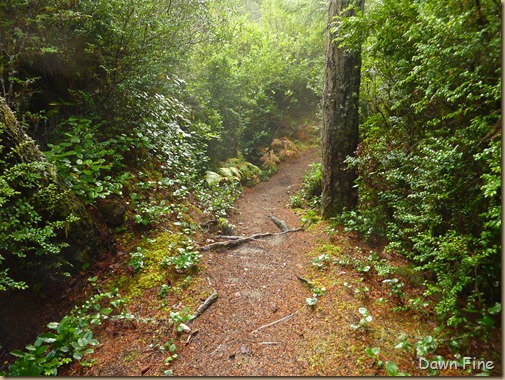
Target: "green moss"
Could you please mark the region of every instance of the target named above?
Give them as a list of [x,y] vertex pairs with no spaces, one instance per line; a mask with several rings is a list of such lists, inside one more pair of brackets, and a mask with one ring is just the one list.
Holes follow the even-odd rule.
[[164,284],[171,283],[171,290],[180,295],[192,286],[193,280],[188,273],[178,273],[170,267],[163,264],[163,260],[175,256],[177,248],[182,247],[188,242],[188,237],[181,233],[161,232],[154,238],[146,239],[141,243],[137,245],[143,256],[142,260],[144,265],[136,274],[122,276],[114,281],[117,287],[121,288],[127,303],[139,297],[147,290],[160,287]]
[[179,246],[184,238],[184,235],[178,234],[173,234],[166,232],[161,232],[155,239],[151,239],[140,245],[144,258],[144,267],[136,276],[136,286],[142,289],[150,289],[154,287],[158,287],[167,282],[169,271],[160,265],[163,259],[172,256],[171,247]]
[[123,360],[126,362],[131,362],[135,360],[137,358],[138,354],[136,351],[127,351],[123,353]]
[[326,244],[319,246],[318,249],[316,249],[322,253],[326,253],[335,257],[341,256],[340,255],[342,251],[341,247],[331,244]]

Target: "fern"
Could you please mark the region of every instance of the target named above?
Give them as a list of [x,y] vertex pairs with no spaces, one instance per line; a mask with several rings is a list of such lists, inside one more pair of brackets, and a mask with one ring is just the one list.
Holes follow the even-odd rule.
[[221,167],[219,171],[223,176],[226,180],[231,181],[235,180],[240,183],[241,178],[241,174],[240,170],[235,167]]
[[216,185],[222,182],[228,182],[232,183],[235,182],[249,184],[254,184],[258,182],[261,174],[261,169],[251,163],[245,161],[243,157],[239,153],[239,157],[232,158],[223,163],[221,168],[219,168],[218,172],[211,171],[207,171],[206,176],[206,180],[209,186]]
[[216,185],[220,183],[223,177],[219,174],[215,172],[211,171],[207,171],[206,174],[206,180],[209,186],[211,186]]

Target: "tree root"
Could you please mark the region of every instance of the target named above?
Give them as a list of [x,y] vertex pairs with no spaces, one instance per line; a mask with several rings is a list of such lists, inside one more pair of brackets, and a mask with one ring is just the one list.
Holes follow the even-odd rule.
[[234,236],[227,237],[223,236],[220,237],[224,239],[228,239],[231,241],[221,242],[217,242],[209,244],[198,249],[201,251],[206,251],[214,249],[224,248],[228,249],[233,248],[251,241],[266,237],[270,237],[282,235],[293,232],[303,231],[303,227],[298,229],[284,231],[280,233],[270,233],[256,234],[245,238],[241,238]]
[[282,220],[276,217],[270,213],[270,215],[269,216],[273,223],[283,232],[289,231],[290,229],[285,221]]

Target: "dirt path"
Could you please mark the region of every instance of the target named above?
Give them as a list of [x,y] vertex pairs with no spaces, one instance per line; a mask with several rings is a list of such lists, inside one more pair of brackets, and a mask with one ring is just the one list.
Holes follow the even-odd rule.
[[[310,313],[304,299],[310,295],[308,290],[296,279],[295,274],[300,274],[307,260],[306,252],[315,245],[314,237],[302,231],[246,243],[239,248],[217,251],[210,251],[203,256],[208,279],[219,295],[218,301],[192,324],[192,329],[198,329],[198,333],[188,345],[181,349],[178,360],[173,363],[174,375],[181,376],[203,375],[208,376],[228,375],[233,376],[289,376],[306,374],[307,362],[303,355],[304,333]],[[256,233],[280,232],[268,217],[270,213],[282,219],[292,228],[300,228],[300,218],[288,207],[290,195],[297,191],[308,165],[318,160],[317,151],[310,150],[284,164],[270,180],[246,191],[237,202],[236,211],[230,221],[236,225],[237,234],[248,236]],[[254,331],[269,323],[277,321],[287,316],[292,316],[276,324]]]

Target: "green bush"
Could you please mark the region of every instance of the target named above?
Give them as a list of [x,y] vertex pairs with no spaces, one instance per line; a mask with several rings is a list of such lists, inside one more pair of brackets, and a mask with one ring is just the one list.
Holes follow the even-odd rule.
[[8,367],[8,371],[0,374],[10,376],[56,376],[60,367],[75,360],[82,360],[85,356],[94,352],[94,348],[99,342],[93,336],[92,327],[100,324],[108,318],[121,319],[133,319],[132,315],[125,312],[115,313],[124,302],[120,294],[115,289],[110,292],[96,294],[86,301],[83,305],[74,307],[70,313],[62,318],[59,322],[51,322],[46,326],[52,331],[38,335],[34,343],[26,346],[25,351],[15,350],[10,353],[18,359]]
[[10,276],[34,279],[39,276],[27,276],[26,272],[36,268],[41,278],[68,270],[65,260],[59,255],[62,248],[69,245],[57,238],[78,218],[71,214],[63,220],[55,220],[53,215],[56,207],[62,200],[64,196],[57,188],[54,182],[47,180],[47,174],[55,170],[46,162],[22,163],[7,167],[5,162],[0,158],[0,166],[1,170],[0,178],[0,265],[7,268],[0,271],[0,291],[10,288],[25,289],[28,285],[23,281],[15,280]]
[[63,179],[76,195],[80,197],[87,204],[92,203],[98,198],[104,198],[112,194],[121,194],[121,188],[129,176],[128,172],[116,176],[120,169],[124,169],[122,153],[128,149],[128,138],[124,135],[101,142],[97,136],[100,130],[100,126],[92,124],[92,120],[71,118],[60,128],[65,129],[70,126],[70,131],[64,133],[64,141],[57,144],[48,144],[50,150],[45,152],[47,159],[57,167],[59,177]]
[[[500,127],[500,57],[497,53],[500,39],[500,9],[491,2],[461,4],[455,1],[414,3],[407,1],[386,0],[373,6],[365,16],[369,27],[363,55],[362,108],[361,142],[354,157],[348,157],[349,166],[358,172],[357,186],[359,195],[359,208],[347,214],[348,226],[370,238],[378,238],[388,243],[387,249],[405,255],[419,271],[434,274],[436,281],[427,281],[427,295],[435,295],[439,301],[435,309],[439,318],[452,327],[471,324],[460,310],[466,308],[487,314],[487,308],[500,298],[500,274],[501,228]],[[392,15],[402,15],[393,21]]]
[[304,175],[301,189],[299,193],[309,203],[310,207],[315,209],[319,209],[321,205],[322,189],[322,167],[320,163],[313,163]]

